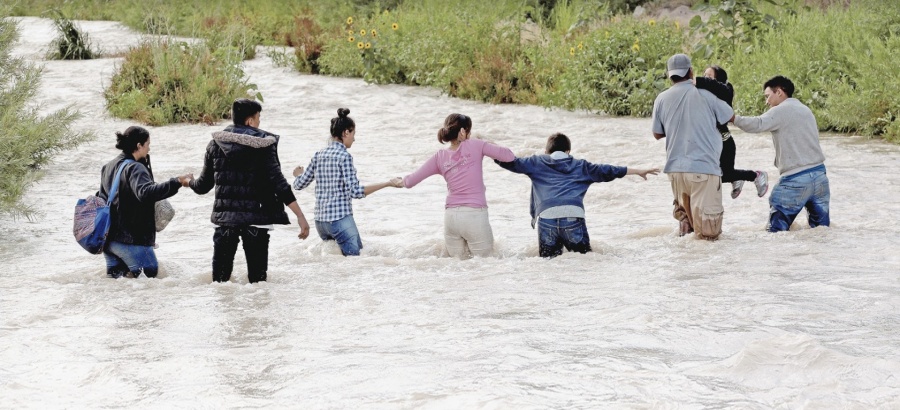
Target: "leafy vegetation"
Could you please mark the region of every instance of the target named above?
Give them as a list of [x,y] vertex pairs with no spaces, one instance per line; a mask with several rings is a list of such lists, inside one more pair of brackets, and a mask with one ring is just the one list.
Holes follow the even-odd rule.
[[[194,36],[206,39],[211,55],[219,53],[218,47],[238,51],[243,58],[253,58],[256,44],[292,46],[289,52],[269,50],[272,60],[305,73],[358,77],[374,83],[394,83],[437,87],[449,95],[495,103],[524,103],[621,115],[648,116],[655,95],[669,85],[664,77],[665,58],[677,52],[691,53],[698,73],[709,63],[726,67],[737,90],[736,107],[740,113],[754,115],[765,111],[759,89],[765,80],[780,73],[794,79],[798,97],[812,107],[823,130],[858,133],[899,141],[900,88],[890,57],[899,50],[900,3],[875,0],[671,0],[671,4],[694,4],[701,16],[684,25],[671,20],[654,19],[652,10],[665,2],[637,0],[510,0],[491,2],[475,0],[279,0],[235,3],[222,0],[183,2],[160,0],[17,0],[17,10],[22,13],[57,7],[76,18],[114,19],[148,32]],[[160,105],[158,98],[123,93],[127,106]],[[219,116],[218,112],[207,117],[173,115],[169,121],[204,121]],[[631,16],[636,5],[646,5],[650,13],[639,19]],[[163,114],[141,114],[134,118],[162,118]]]
[[32,209],[26,204],[20,203],[23,192],[39,175],[40,168],[47,163],[55,153],[78,144],[90,138],[91,134],[72,131],[70,126],[80,115],[70,107],[42,117],[33,105],[33,100],[39,87],[41,69],[11,55],[12,48],[18,38],[18,32],[14,22],[7,19],[0,19],[0,131],[0,178],[0,214],[31,217]]
[[56,10],[53,14],[53,23],[59,35],[51,42],[48,58],[56,60],[84,60],[96,58],[100,53],[93,49],[88,35],[81,30],[69,19],[64,16],[60,11]]

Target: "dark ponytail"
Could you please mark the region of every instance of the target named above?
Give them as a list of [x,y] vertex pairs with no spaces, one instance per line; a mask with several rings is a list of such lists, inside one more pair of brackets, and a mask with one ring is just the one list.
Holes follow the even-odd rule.
[[127,155],[131,154],[137,149],[137,145],[146,143],[149,138],[149,133],[145,128],[138,126],[130,126],[123,132],[116,132],[117,143],[116,143],[115,147]]
[[342,140],[343,134],[344,131],[348,130],[352,132],[355,130],[355,123],[353,119],[348,116],[350,110],[346,108],[339,108],[337,111],[338,117],[331,119],[331,124],[330,128],[331,136],[340,140]]
[[472,120],[466,115],[454,113],[449,115],[444,122],[444,126],[438,132],[438,141],[442,144],[446,142],[454,141],[458,138],[460,130],[463,129],[470,133],[472,126]]

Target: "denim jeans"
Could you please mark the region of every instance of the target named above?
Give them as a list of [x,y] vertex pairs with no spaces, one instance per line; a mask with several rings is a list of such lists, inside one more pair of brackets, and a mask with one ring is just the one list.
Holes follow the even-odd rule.
[[267,229],[259,228],[250,226],[246,227],[220,227],[216,228],[213,238],[214,246],[212,265],[213,282],[229,282],[233,269],[233,263],[238,243],[242,241],[247,264],[249,282],[254,283],[267,280],[267,273],[269,234]]
[[339,246],[344,256],[356,256],[360,255],[360,251],[363,247],[361,240],[360,235],[352,215],[350,215],[335,221],[315,221],[316,229],[319,235],[322,240],[335,240]]
[[539,253],[541,257],[553,257],[561,255],[563,247],[570,251],[582,253],[591,252],[590,241],[584,218],[571,218],[548,219],[540,218],[538,222],[539,248]]
[[810,227],[825,226],[830,226],[829,204],[830,200],[830,192],[829,183],[824,165],[820,165],[814,168],[781,178],[778,185],[774,187],[769,199],[770,205],[770,217],[767,229],[770,232],[787,231],[800,211],[805,208],[808,214],[808,222]]
[[113,278],[118,278],[127,275],[133,277],[137,277],[142,271],[149,278],[156,277],[158,273],[158,261],[152,246],[147,246],[128,244],[112,241],[110,241],[104,250],[104,256],[106,260],[107,272],[107,276]]

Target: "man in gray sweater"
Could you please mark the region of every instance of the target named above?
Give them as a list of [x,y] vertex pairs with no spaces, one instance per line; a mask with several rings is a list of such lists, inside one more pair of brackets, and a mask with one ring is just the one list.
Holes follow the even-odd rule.
[[757,133],[762,132],[771,132],[776,153],[775,166],[780,170],[781,179],[770,195],[770,216],[767,228],[769,232],[786,231],[803,208],[807,209],[809,227],[830,226],[829,210],[830,196],[829,184],[824,163],[825,157],[820,145],[817,123],[812,111],[798,100],[792,97],[795,86],[787,77],[777,76],[767,81],[763,87],[767,105],[772,108],[759,117],[734,116],[733,124],[745,132]]

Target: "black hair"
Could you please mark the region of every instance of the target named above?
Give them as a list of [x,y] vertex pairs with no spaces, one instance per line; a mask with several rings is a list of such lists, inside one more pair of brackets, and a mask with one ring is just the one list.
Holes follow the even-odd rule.
[[571,150],[571,142],[569,138],[565,135],[561,133],[553,133],[548,139],[546,147],[546,153],[550,154],[557,151],[567,152]]
[[444,125],[437,133],[438,141],[442,144],[446,142],[454,141],[458,138],[460,130],[463,129],[470,133],[472,126],[472,119],[466,115],[454,113],[449,115],[444,121]]
[[778,87],[786,94],[788,98],[791,98],[795,90],[794,85],[792,81],[786,77],[779,75],[774,77],[773,77],[764,83],[763,90],[766,88],[771,88],[774,92]]
[[262,107],[257,101],[245,98],[239,98],[234,101],[232,107],[232,113],[233,123],[236,125],[246,125],[247,120],[262,111]]
[[115,147],[128,155],[132,154],[137,149],[137,145],[146,143],[150,136],[148,130],[139,126],[130,126],[123,132],[117,132],[115,133],[117,140]]
[[348,116],[350,110],[346,108],[339,108],[337,111],[338,116],[331,119],[331,123],[330,130],[332,137],[342,140],[344,131],[348,130],[352,133],[355,129],[355,123],[353,119]]
[[708,67],[708,68],[713,70],[714,74],[714,78],[718,81],[722,83],[728,83],[728,76],[726,71],[721,67],[717,65],[712,65]]

